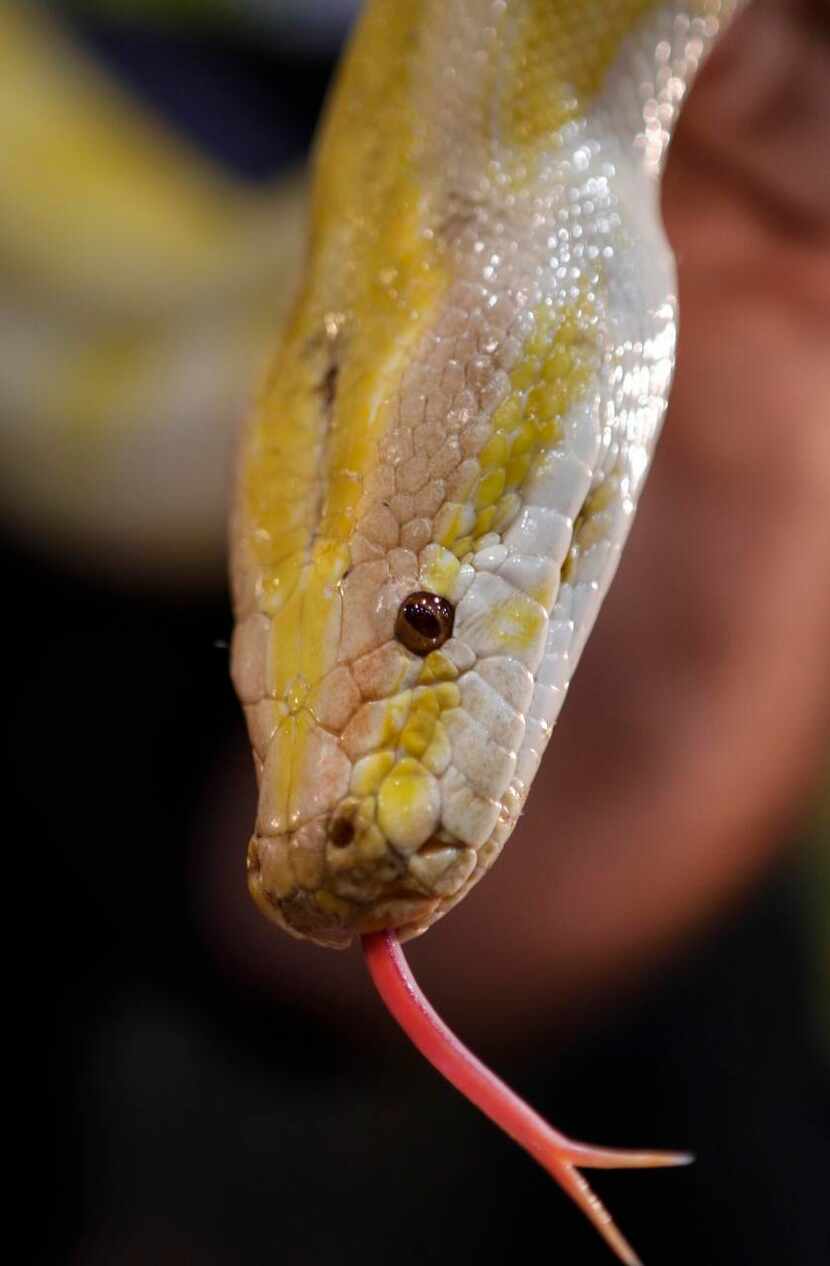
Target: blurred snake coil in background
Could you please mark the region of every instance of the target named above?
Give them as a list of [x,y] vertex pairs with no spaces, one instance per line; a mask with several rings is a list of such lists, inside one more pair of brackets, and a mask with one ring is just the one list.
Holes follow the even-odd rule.
[[300,171],[263,188],[234,179],[148,111],[35,6],[2,5],[0,112],[3,179],[0,191],[5,282],[2,316],[2,490],[7,523],[84,561],[156,583],[213,583],[224,564],[224,519],[230,443],[295,285],[303,248],[304,179]]
[[[247,1075],[268,1095],[274,1069],[251,1071],[251,1050],[267,1048],[268,1017],[281,1006],[283,1075],[297,1103],[272,1104],[268,1139],[292,1138],[300,1174],[315,1174],[298,1141],[309,1118],[328,1111],[342,1134],[315,1142],[359,1169],[377,1144],[348,1149],[367,1127],[393,1144],[411,1125],[392,1072],[371,1088],[372,1043],[345,1048],[354,1107],[347,1111],[321,1063],[303,1069],[300,1050],[356,1025],[373,1026],[371,1004],[362,1009],[360,969],[339,965],[316,983],[320,967],[279,948],[236,894],[240,838],[251,810],[241,740],[229,697],[214,716],[226,655],[210,648],[230,627],[222,598],[227,462],[234,432],[269,355],[299,269],[304,198],[297,142],[261,161],[254,180],[184,125],[163,94],[136,87],[137,47],[148,64],[168,45],[198,65],[200,42],[212,50],[211,75],[226,54],[248,70],[250,40],[267,67],[268,48],[278,48],[285,83],[333,57],[343,18],[298,26],[264,1],[257,5],[176,6],[82,4],[59,16],[36,4],[0,5],[0,261],[4,279],[0,355],[0,491],[9,565],[30,613],[58,623],[50,641],[34,620],[14,661],[22,666],[9,698],[8,747],[23,819],[55,856],[55,905],[78,889],[54,935],[87,947],[67,953],[67,997],[77,999],[67,1027],[81,1053],[53,1076],[76,1095],[75,1108],[60,1107],[60,1211],[44,1262],[257,1261],[273,1249],[265,1224],[236,1233],[246,1201],[227,1176],[216,1191],[228,1201],[227,1221],[188,1197],[185,1177],[150,1178],[162,1144],[177,1155],[221,1145],[243,1167],[247,1157],[271,1155],[236,1079]],[[602,914],[594,959],[552,937],[566,966],[506,1008],[505,1034],[523,1008],[537,1016],[526,1040],[540,1098],[559,1106],[557,1086],[579,1083],[556,1034],[598,1025],[584,999],[593,976],[599,997],[625,980],[602,966]],[[755,923],[768,938],[770,959],[724,950],[770,980],[773,1025],[781,1013],[772,964],[784,956],[775,911],[782,902],[810,939],[808,1026],[828,1025],[828,891],[826,850],[814,846],[761,900]],[[193,1113],[226,1094],[229,1117],[247,1115],[246,1138],[215,1144],[181,1122],[141,1141],[109,1079],[121,1076],[128,1100],[139,1086],[160,1123],[178,1063],[202,1069]],[[55,823],[23,763],[54,703],[55,679],[78,746],[89,745],[92,786],[68,754],[52,785],[63,812]],[[773,1232],[749,1243],[701,1228],[676,1258],[704,1243],[710,1261],[778,1261]],[[434,1105],[435,1088],[392,1045],[390,1057],[409,1071],[435,1128],[474,1149],[491,1145],[467,1129],[463,1112]],[[827,1164],[827,1045],[823,1045],[822,1099],[803,1068],[796,1075],[815,1123],[813,1168]],[[317,1260],[337,1242],[298,1215],[285,1231],[291,1261]],[[615,1088],[644,1105],[654,1084],[632,1089],[629,1064],[646,1055],[633,1039],[623,1061],[594,1058]],[[553,1216],[548,1192],[494,1146],[495,1164],[514,1175],[505,1205],[522,1199],[526,1180],[542,1217]],[[709,1043],[753,1011],[734,1000],[702,1007]],[[410,1171],[389,1171],[414,1186],[434,1159],[434,1140],[412,1128]],[[793,1261],[827,1261],[821,1227],[805,1216]],[[111,832],[132,838],[124,816],[141,799],[133,830],[150,849],[112,863]],[[421,959],[456,1014],[443,939]],[[711,1164],[700,1193],[713,1225],[729,1194]],[[603,1115],[584,1124],[585,1086],[564,1095],[574,1128],[606,1135]],[[556,1214],[585,1262],[605,1259],[556,1202]],[[104,943],[127,965],[133,997],[99,965]],[[698,1146],[682,1121],[648,1127],[654,1139]],[[181,876],[165,894],[168,841],[179,828]],[[472,971],[467,1028],[489,1041]],[[789,1184],[778,1223],[792,1232],[802,1211],[797,1191]],[[195,820],[186,798],[212,799],[218,782],[226,807]],[[474,910],[454,944],[487,953],[487,926],[471,941]],[[131,739],[110,713],[109,689],[128,700]],[[783,1109],[778,1147],[793,1152],[797,1127]],[[178,799],[166,790],[185,743],[187,767]],[[132,1155],[132,1177],[115,1178],[102,1159],[109,1147],[117,1170]],[[246,1030],[252,997],[264,1011],[263,1031]],[[644,1131],[631,1116],[614,1126],[620,1141]],[[345,1235],[343,1260],[361,1260],[359,1237]],[[205,1033],[203,1017],[220,1014],[223,1037]],[[414,1236],[422,1260],[450,1260]],[[379,1221],[390,1252],[398,1214]],[[757,1055],[767,1040],[746,1029],[746,1049]],[[262,132],[279,127],[275,110],[267,117],[257,101]],[[342,1196],[368,1199],[352,1175]],[[193,879],[207,839],[206,881]],[[827,837],[826,819],[813,814],[815,840]],[[447,1182],[460,1199],[466,1178],[453,1172]],[[234,1042],[241,1075],[223,1067]],[[158,950],[147,946],[148,921],[157,922]],[[166,1070],[152,1086],[146,1079],[158,1058]],[[514,1037],[495,1036],[490,1050],[508,1049]],[[689,1196],[669,1197],[680,1219]],[[637,1215],[628,1224],[647,1223],[646,1196]],[[276,1184],[264,1183],[259,1199],[268,1203]],[[710,976],[735,980],[721,963]],[[749,1182],[746,1210],[760,1195]],[[185,931],[171,931],[187,907]]]

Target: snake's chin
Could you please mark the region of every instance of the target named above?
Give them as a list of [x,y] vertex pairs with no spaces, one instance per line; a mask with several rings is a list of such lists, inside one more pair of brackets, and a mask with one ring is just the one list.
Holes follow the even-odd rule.
[[[253,837],[248,847],[247,876],[250,893],[264,915],[290,934],[328,948],[348,948],[354,937],[378,931],[395,931],[401,940],[408,940],[424,931],[447,907],[447,899],[429,890],[409,870],[407,860],[389,851],[372,863],[348,856],[353,846],[332,850],[324,818],[308,824],[289,835]],[[462,850],[444,846],[443,851],[461,856]],[[326,862],[334,854],[334,868]]]

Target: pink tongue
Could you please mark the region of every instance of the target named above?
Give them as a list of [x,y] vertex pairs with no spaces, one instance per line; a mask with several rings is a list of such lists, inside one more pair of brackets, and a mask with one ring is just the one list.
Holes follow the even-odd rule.
[[369,972],[386,1006],[420,1052],[453,1085],[512,1138],[535,1158],[573,1199],[626,1266],[642,1266],[638,1258],[579,1172],[576,1167],[603,1168],[652,1168],[688,1164],[692,1158],[688,1154],[605,1149],[574,1142],[555,1130],[470,1052],[447,1027],[424,996],[411,973],[395,933],[387,931],[364,935],[362,941]]

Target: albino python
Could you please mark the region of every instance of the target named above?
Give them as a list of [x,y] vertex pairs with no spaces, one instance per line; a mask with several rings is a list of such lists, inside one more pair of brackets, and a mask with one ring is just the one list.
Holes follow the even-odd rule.
[[[578,1173],[578,1168],[683,1164],[683,1154],[614,1151],[577,1144],[553,1130],[460,1046],[416,989],[398,946],[449,910],[493,863],[515,825],[631,523],[666,406],[677,336],[674,267],[658,216],[659,179],[674,122],[698,67],[743,0],[369,0],[334,90],[316,152],[311,230],[304,279],[271,374],[239,446],[232,538],[236,626],[232,672],[247,715],[261,794],[249,859],[250,890],[263,912],[293,934],[336,947],[362,935],[370,970],[389,1007],[428,1059],[551,1171],[626,1263],[637,1259]],[[253,188],[231,178],[114,83],[38,4],[0,0],[0,276],[0,491],[4,521],[98,567],[193,585],[214,574],[228,419],[238,414],[299,262],[304,190],[299,179]],[[503,937],[510,934],[510,892],[505,892]]]
[[575,1168],[682,1164],[680,1154],[612,1152],[576,1144],[552,1131],[459,1045],[416,990],[398,946],[448,912],[490,868],[513,830],[630,527],[668,399],[677,328],[674,267],[658,214],[659,179],[674,120],[697,68],[735,9],[735,0],[370,0],[349,47],[320,132],[314,162],[310,238],[303,282],[273,367],[241,443],[232,533],[235,628],[232,674],[247,717],[259,784],[259,810],[247,857],[251,893],[265,914],[291,933],[326,946],[344,946],[361,933],[373,976],[392,1011],[435,1064],[551,1171],[627,1263],[638,1261]]

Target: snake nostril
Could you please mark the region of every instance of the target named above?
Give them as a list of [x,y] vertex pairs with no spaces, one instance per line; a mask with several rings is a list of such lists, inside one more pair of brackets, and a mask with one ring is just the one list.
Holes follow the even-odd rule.
[[354,823],[348,817],[340,817],[332,820],[329,826],[328,835],[330,843],[336,848],[346,848],[353,842],[355,835]]
[[453,605],[444,597],[425,591],[418,591],[408,596],[400,606],[395,625],[395,636],[407,649],[420,656],[425,656],[445,643],[452,634],[455,611]]

